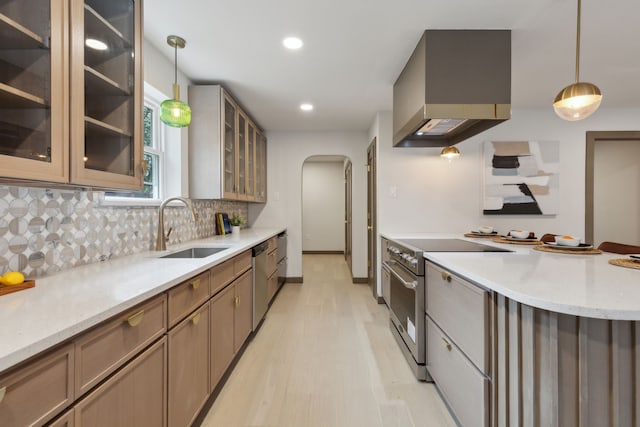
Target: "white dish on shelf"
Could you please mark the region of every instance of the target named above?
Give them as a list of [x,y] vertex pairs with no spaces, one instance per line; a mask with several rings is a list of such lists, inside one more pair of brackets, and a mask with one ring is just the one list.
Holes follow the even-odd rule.
[[581,243],[577,246],[569,246],[561,245],[555,242],[542,242],[546,245],[558,248],[558,249],[569,250],[578,250],[576,251],[593,249],[593,245],[585,243]]

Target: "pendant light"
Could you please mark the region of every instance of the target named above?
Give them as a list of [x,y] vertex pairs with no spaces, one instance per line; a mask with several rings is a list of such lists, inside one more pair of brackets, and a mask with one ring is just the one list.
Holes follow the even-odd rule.
[[173,99],[164,100],[161,104],[161,121],[169,126],[178,128],[188,126],[191,121],[191,110],[188,104],[180,101],[180,88],[177,82],[177,48],[183,49],[187,42],[181,37],[174,35],[167,36],[167,44],[175,49],[174,65],[175,77],[173,88]]
[[554,109],[557,115],[564,120],[573,121],[581,120],[588,117],[596,111],[601,103],[602,97],[600,89],[595,85],[591,83],[579,81],[580,41],[581,15],[581,0],[577,0],[577,26],[576,49],[576,60],[575,83],[563,88],[556,97],[553,104]]
[[440,154],[441,157],[449,160],[450,161],[460,156],[460,151],[454,146],[448,146],[444,148],[443,149]]

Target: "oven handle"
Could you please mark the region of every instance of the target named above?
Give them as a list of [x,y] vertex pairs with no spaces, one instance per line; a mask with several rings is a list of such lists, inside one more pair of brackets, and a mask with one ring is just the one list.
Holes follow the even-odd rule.
[[[418,281],[410,277],[410,280],[406,280],[402,275],[401,271],[400,271],[393,267],[399,263],[392,261],[385,261],[382,266],[387,268],[390,273],[394,275],[406,288],[414,290],[418,287]],[[404,274],[406,277],[407,275],[405,272]]]

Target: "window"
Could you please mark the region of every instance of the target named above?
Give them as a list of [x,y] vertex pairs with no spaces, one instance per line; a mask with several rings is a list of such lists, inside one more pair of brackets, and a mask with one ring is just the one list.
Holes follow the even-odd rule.
[[143,157],[146,164],[146,171],[143,177],[143,189],[139,191],[105,192],[105,201],[109,204],[147,204],[144,202],[151,202],[158,203],[165,195],[163,179],[164,175],[165,141],[165,130],[160,121],[160,101],[165,98],[161,93],[145,82],[145,96],[143,110],[143,134],[144,150]]

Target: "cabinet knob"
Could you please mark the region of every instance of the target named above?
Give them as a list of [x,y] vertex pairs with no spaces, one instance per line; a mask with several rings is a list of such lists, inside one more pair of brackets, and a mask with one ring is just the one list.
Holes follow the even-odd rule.
[[0,403],[2,402],[4,398],[6,393],[6,387],[7,389],[6,385],[5,387],[0,388]]
[[200,279],[196,279],[191,282],[191,286],[193,290],[197,290],[199,288],[200,284]]
[[132,327],[139,325],[143,318],[144,314],[144,310],[140,310],[140,311],[134,314],[127,318],[127,323]]
[[453,350],[452,349],[452,346],[448,341],[443,338],[442,339],[442,346],[445,348],[449,351]]
[[201,319],[201,313],[198,313],[192,317],[191,320],[194,325],[198,325]]
[[445,272],[442,272],[441,274],[442,280],[448,282],[449,284],[452,280],[452,276],[449,274]]

